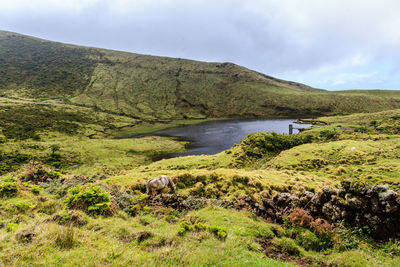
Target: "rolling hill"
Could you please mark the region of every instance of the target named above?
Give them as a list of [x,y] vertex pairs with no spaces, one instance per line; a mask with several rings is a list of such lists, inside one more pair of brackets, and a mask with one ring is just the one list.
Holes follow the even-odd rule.
[[[273,78],[230,63],[209,63],[143,55],[57,43],[12,33],[0,32],[0,266],[349,266],[400,266],[400,145],[400,91],[362,90],[331,92]],[[296,116],[311,117],[318,115],[344,114],[340,116],[305,118],[304,122],[322,124],[295,135],[268,133],[252,133],[239,143],[215,155],[186,156],[160,160],[160,156],[184,151],[188,142],[171,137],[150,135],[133,138],[117,138],[126,134],[150,132],[160,128],[200,122],[195,118]],[[177,187],[172,191],[167,188],[154,195],[146,193],[147,180],[160,175],[169,175]]]
[[393,91],[389,94],[379,91],[367,92],[363,91],[341,92],[331,92],[314,88],[301,84],[277,79],[231,63],[212,63],[181,59],[153,56],[71,45],[48,41],[15,33],[0,31],[0,96],[9,97],[44,99],[50,98],[63,100],[70,104],[91,107],[103,111],[149,121],[194,118],[243,117],[271,117],[296,116],[308,117],[323,115],[379,111],[400,107],[400,92]]

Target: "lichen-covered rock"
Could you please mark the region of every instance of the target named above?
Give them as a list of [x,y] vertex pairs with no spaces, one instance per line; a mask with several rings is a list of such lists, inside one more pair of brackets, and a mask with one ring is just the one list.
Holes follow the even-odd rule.
[[326,202],[322,208],[322,213],[326,216],[324,217],[330,218],[335,221],[338,220],[340,220],[342,217],[342,212],[341,208],[335,205],[331,202]]
[[315,194],[314,193],[309,191],[306,191],[301,194],[300,194],[299,199],[299,203],[302,207],[303,206],[309,205]]
[[378,192],[378,197],[380,201],[382,201],[395,200],[396,198],[397,193],[392,190],[385,190],[387,191],[383,191],[379,193]]
[[279,193],[273,197],[273,199],[275,206],[282,207],[287,207],[294,208],[299,201],[299,199],[295,196],[289,193]]
[[366,207],[366,201],[364,200],[360,197],[354,196],[350,194],[346,194],[345,196],[346,202],[345,202],[348,208],[355,210],[357,210],[362,209]]

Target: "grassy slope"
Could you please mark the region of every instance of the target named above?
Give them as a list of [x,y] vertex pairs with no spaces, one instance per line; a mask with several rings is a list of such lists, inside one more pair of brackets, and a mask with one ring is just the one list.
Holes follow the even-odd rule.
[[[0,118],[1,122],[0,147],[0,174],[12,171],[33,160],[39,160],[62,169],[69,173],[90,175],[101,174],[113,174],[125,169],[130,169],[149,162],[153,157],[163,153],[170,153],[184,150],[184,143],[161,137],[147,137],[136,139],[115,139],[109,136],[118,131],[136,124],[136,120],[129,117],[120,116],[99,112],[95,112],[91,109],[71,105],[67,105],[62,102],[53,100],[45,101],[20,100],[5,98],[0,98]],[[52,151],[55,147],[57,156],[52,156]]]
[[[112,135],[118,135],[129,129],[138,133],[169,125],[158,123],[139,124],[143,120],[182,118],[183,113],[194,118],[230,115],[209,104],[212,109],[204,109],[201,104],[214,96],[222,101],[227,101],[223,94],[229,84],[235,97],[229,108],[243,111],[242,115],[287,115],[291,112],[310,112],[308,108],[318,103],[314,112],[350,112],[366,110],[366,106],[370,104],[371,111],[389,108],[399,98],[397,92],[384,92],[383,101],[376,101],[376,92],[347,92],[331,93],[276,80],[231,64],[203,63],[63,45],[19,36],[9,37],[9,33],[0,33],[0,47],[8,37],[11,44],[27,44],[17,49],[27,49],[20,58],[7,57],[7,68],[1,69],[0,126],[0,170],[8,176],[18,177],[26,172],[25,164],[31,160],[39,160],[59,168],[65,180],[77,175],[87,175],[97,183],[109,186],[120,186],[122,193],[131,192],[143,185],[147,179],[160,174],[168,174],[181,181],[178,185],[178,193],[198,197],[232,199],[251,194],[256,197],[287,189],[294,191],[302,188],[317,189],[327,185],[334,185],[345,179],[389,184],[392,189],[400,190],[399,175],[400,149],[398,142],[400,110],[395,110],[364,114],[317,118],[330,125],[304,132],[319,137],[326,131],[334,131],[334,138],[328,140],[322,139],[258,159],[245,157],[248,146],[239,145],[217,155],[209,156],[194,156],[151,162],[152,157],[158,154],[182,150],[184,144],[168,138],[150,137],[135,139],[112,139]],[[266,257],[256,239],[261,235],[269,235],[277,242],[288,237],[278,225],[269,224],[246,212],[211,206],[195,211],[177,213],[172,210],[143,211],[133,218],[121,211],[111,218],[95,218],[82,215],[88,221],[87,225],[70,227],[57,224],[53,217],[63,212],[64,198],[53,193],[57,184],[42,185],[39,194],[33,194],[31,183],[20,183],[20,190],[16,196],[0,199],[0,263],[7,266],[38,265],[62,265],[66,266],[91,265],[166,265],[289,266],[285,263]],[[311,257],[314,261],[343,266],[400,266],[398,242],[379,245],[362,240],[359,247],[350,251],[329,250],[322,253],[306,250],[298,245],[301,255]],[[220,240],[207,232],[194,232],[179,236],[176,231],[180,222],[193,219],[228,229],[227,240]],[[182,70],[178,75],[187,88],[182,90],[184,97],[174,98],[167,91],[156,100],[150,94],[167,83],[174,84],[167,73],[181,66]],[[343,127],[352,126],[362,132],[334,130],[339,125]],[[174,99],[189,99],[190,104],[172,101],[174,105],[164,106]],[[141,242],[137,237],[147,231],[153,235]],[[95,105],[107,113],[74,104]],[[4,53],[14,52],[0,49],[1,64],[5,62]],[[247,100],[252,98],[259,107],[248,107]],[[21,238],[27,233],[34,233],[31,241]],[[72,248],[61,247],[72,238]],[[218,92],[216,80],[224,84]],[[350,105],[350,109],[341,111],[342,105]],[[111,112],[129,114],[130,116],[117,115]],[[112,175],[106,179],[98,174]],[[239,81],[233,81],[239,71]],[[37,66],[28,65],[34,60]],[[211,87],[209,94],[202,94]],[[271,105],[264,105],[267,99]],[[68,87],[73,80],[74,86]],[[109,92],[107,88],[116,88]]]
[[[110,139],[107,133],[115,133],[114,126],[132,125],[133,119],[105,113],[94,113],[83,107],[70,106],[54,100],[38,102],[4,99],[0,102],[4,117],[10,118],[7,123],[13,124],[13,116],[5,116],[7,106],[23,113],[25,108],[40,109],[45,113],[49,123],[56,121],[75,123],[79,126],[74,133],[65,132],[63,128],[50,126],[46,129],[37,129],[29,121],[40,121],[41,113],[34,113],[36,117],[22,123],[36,133],[40,140],[30,138],[20,141],[8,139],[1,146],[2,152],[13,153],[17,152],[47,160],[53,144],[60,146],[61,161],[66,162],[62,169],[64,178],[82,174],[92,176],[96,183],[119,186],[122,192],[135,190],[149,178],[165,173],[185,182],[184,186],[178,183],[178,194],[200,197],[233,199],[246,195],[269,195],[284,188],[295,191],[302,188],[317,189],[327,185],[334,185],[343,179],[353,179],[376,183],[388,183],[394,189],[400,190],[398,176],[400,153],[397,136],[390,132],[398,126],[398,110],[378,113],[322,118],[318,119],[332,124],[303,133],[318,136],[326,130],[336,132],[336,136],[331,140],[301,145],[268,157],[241,162],[237,161],[248,147],[240,145],[214,156],[194,156],[164,160],[150,163],[152,154],[182,149],[182,144],[167,138],[148,137],[137,139]],[[277,236],[273,234],[279,226],[261,221],[247,212],[237,211],[211,206],[195,211],[179,213],[169,209],[140,213],[135,217],[130,217],[122,211],[110,218],[94,218],[83,215],[89,223],[80,227],[70,227],[57,224],[54,220],[54,216],[63,212],[63,198],[56,195],[50,189],[56,185],[44,186],[38,196],[32,193],[31,185],[23,183],[17,196],[3,199],[0,205],[0,262],[8,266],[33,265],[52,265],[75,266],[85,264],[112,266],[117,265],[157,265],[161,263],[171,266],[181,265],[262,266],[289,266],[284,263],[266,257],[257,240],[260,235],[274,236],[274,242],[284,242],[289,235],[282,233]],[[397,252],[397,244],[378,245],[362,240],[358,249],[343,251],[334,250],[321,253],[306,250],[297,245],[301,255],[312,258],[315,263],[321,261],[342,266],[398,266],[400,262]],[[207,224],[227,228],[228,238],[221,241],[208,232],[188,233],[183,236],[177,234],[178,223],[193,218]],[[341,126],[354,125],[367,126],[367,133],[333,130],[339,122]],[[60,108],[71,114],[60,119],[57,115]],[[34,233],[32,241],[23,241],[24,233]],[[63,248],[62,243],[68,241],[72,234],[72,248]],[[8,175],[17,177],[25,172],[24,167]],[[145,232],[152,233],[144,242],[137,238]],[[15,203],[28,204],[22,210],[14,209]],[[96,174],[112,174],[106,180]],[[17,223],[16,229],[11,229],[10,223]],[[370,127],[370,120],[378,121]],[[102,117],[101,123],[95,118]]]
[[361,92],[345,93],[337,93],[314,89],[301,84],[276,79],[230,63],[210,63],[171,58],[150,56],[100,49],[61,44],[7,32],[0,32],[0,93],[5,96],[28,96],[38,98],[59,98],[74,104],[88,106],[112,113],[123,114],[143,120],[164,120],[190,118],[256,116],[262,117],[281,116],[311,116],[336,113],[347,113],[384,110],[400,106],[400,93],[394,92],[379,95]]

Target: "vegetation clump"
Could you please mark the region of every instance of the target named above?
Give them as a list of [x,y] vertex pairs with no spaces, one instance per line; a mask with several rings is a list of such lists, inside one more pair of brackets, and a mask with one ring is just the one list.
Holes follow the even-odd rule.
[[17,183],[16,179],[6,177],[4,178],[0,178],[0,197],[9,197],[14,196],[18,193],[19,187]]
[[76,237],[74,228],[71,226],[59,226],[56,233],[55,240],[55,245],[60,248],[63,249],[70,249],[74,247],[75,245],[79,244],[79,242]]
[[16,223],[8,223],[5,229],[7,232],[14,232],[18,229],[19,225]]
[[41,188],[37,185],[32,185],[31,188],[31,192],[36,195],[40,194]]
[[314,135],[308,134],[289,135],[283,134],[264,132],[259,132],[250,134],[240,143],[239,148],[239,152],[235,152],[233,155],[235,159],[235,163],[234,166],[255,166],[259,161],[264,162],[269,160],[281,152],[303,144],[311,143],[316,139]]
[[25,212],[30,209],[35,207],[36,206],[26,200],[21,200],[16,202],[11,202],[10,205],[10,210],[14,212],[24,213]]
[[10,172],[15,170],[20,166],[28,162],[30,158],[30,156],[19,152],[18,151],[8,152],[2,151],[0,147],[0,175],[2,175]]
[[97,185],[90,183],[85,185],[79,185],[68,190],[68,193],[65,202],[65,206],[70,209],[78,209],[82,210],[91,215],[110,215],[114,213],[111,207],[111,201],[109,192]]
[[215,234],[213,235],[219,239],[224,240],[225,240],[227,236],[227,232],[226,228],[213,225],[207,225],[200,222],[195,222],[197,223],[192,224],[187,221],[182,221],[177,229],[178,235],[183,235],[188,232],[194,231],[197,232],[203,231],[207,231],[213,234]]
[[311,216],[308,210],[305,210],[301,208],[297,208],[286,218],[285,224],[288,229],[289,235],[297,240],[299,244],[303,246],[304,248],[319,251],[327,249],[333,247],[333,240],[336,233],[335,231],[335,227],[327,222],[326,220],[319,218],[316,219]]
[[309,143],[313,141],[313,135],[290,135],[280,134],[272,132],[273,133],[258,133],[250,134],[241,142],[248,156],[253,157],[259,158],[268,153],[276,153],[281,151],[286,150],[299,145]]
[[286,253],[290,255],[296,256],[300,255],[301,252],[298,246],[295,242],[295,241],[289,238],[281,237],[283,238],[276,239],[274,243],[280,248],[283,253]]
[[335,130],[327,129],[325,130],[321,130],[319,133],[319,137],[326,140],[332,140],[337,139],[338,135],[339,135],[337,131]]
[[40,164],[39,165],[31,164],[28,170],[22,178],[23,181],[30,181],[34,183],[44,182],[48,182],[58,178],[61,176],[61,173],[57,171],[47,168],[44,166]]
[[81,211],[75,210],[62,210],[56,214],[52,217],[52,221],[53,221],[61,225],[71,225],[75,226],[80,227],[87,224],[88,221],[85,214]]

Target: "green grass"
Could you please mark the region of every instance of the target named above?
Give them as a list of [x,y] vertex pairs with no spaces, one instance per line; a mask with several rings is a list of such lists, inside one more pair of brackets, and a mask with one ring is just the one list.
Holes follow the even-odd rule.
[[281,170],[290,170],[303,171],[314,174],[320,177],[325,177],[332,181],[339,181],[343,179],[363,180],[373,184],[385,183],[391,185],[392,189],[400,190],[400,182],[398,178],[400,174],[400,151],[398,147],[398,141],[395,137],[388,140],[379,140],[357,141],[349,140],[337,141],[324,144],[308,144],[283,152],[277,157],[270,161],[267,165]]
[[[168,223],[161,213],[158,218],[153,215],[140,215],[134,218],[129,218],[124,214],[108,217],[87,218],[88,223],[80,227],[59,225],[50,218],[59,213],[56,209],[48,215],[43,214],[39,207],[47,196],[35,196],[23,191],[20,196],[1,203],[0,212],[16,201],[29,201],[34,203],[33,207],[23,213],[26,217],[13,213],[1,218],[10,222],[18,218],[18,225],[12,232],[4,228],[0,230],[0,262],[8,266],[27,265],[60,265],[67,266],[90,265],[128,265],[139,266],[146,265],[150,266],[162,264],[170,266],[182,265],[191,266],[208,265],[231,266],[287,266],[272,259],[262,257],[262,253],[256,239],[259,232],[270,232],[271,225],[255,219],[247,212],[240,212],[214,207],[208,207],[200,210],[178,215],[180,220],[197,220],[204,223],[227,229],[227,236],[224,240],[219,239],[209,232],[193,232],[181,237],[177,234],[178,223]],[[143,217],[152,217],[151,223],[147,225],[141,224]]]
[[168,122],[172,120],[235,117],[311,117],[329,114],[345,114],[357,112],[381,111],[400,107],[400,94],[395,91],[371,91],[331,92],[312,88],[302,84],[280,80],[231,63],[211,63],[180,59],[142,55],[131,53],[61,44],[22,35],[0,31],[0,62],[3,67],[0,74],[0,96],[34,98],[41,103],[56,101],[90,107],[113,114],[126,115],[144,122]]
[[[110,217],[91,217],[80,213],[76,213],[85,223],[68,225],[56,218],[66,217],[66,213],[60,210],[60,201],[43,192],[39,195],[33,195],[22,186],[22,193],[0,204],[0,215],[16,202],[28,202],[34,204],[23,212],[9,212],[1,217],[2,225],[11,225],[7,227],[0,227],[0,263],[7,266],[29,265],[34,266],[44,265],[79,266],[85,265],[94,266],[102,265],[107,266],[121,265],[140,266],[156,266],[161,264],[167,266],[293,266],[288,263],[278,261],[264,256],[263,250],[257,240],[261,237],[268,238],[281,247],[297,251],[303,257],[311,258],[316,262],[320,261],[341,266],[374,266],[379,265],[396,266],[400,262],[399,257],[386,255],[383,250],[366,243],[360,249],[349,251],[327,251],[320,253],[302,248],[280,226],[265,222],[245,211],[238,211],[211,206],[195,211],[176,213],[177,222],[168,222],[168,209],[161,209],[157,212],[139,214],[133,218],[122,212]],[[178,234],[179,224],[184,221],[191,222],[226,230],[227,236],[222,240],[209,231],[193,230],[182,235]]]
[[[137,139],[90,139],[83,137],[73,137],[66,135],[54,133],[51,139],[46,141],[42,141],[8,142],[7,145],[1,146],[3,155],[8,155],[13,161],[15,165],[9,166],[14,170],[31,160],[40,160],[61,169],[64,172],[79,175],[114,174],[127,169],[131,169],[151,162],[153,157],[163,154],[184,151],[184,144],[166,137],[145,137]],[[56,153],[58,156],[55,161],[52,157],[51,150],[52,146],[57,146],[61,148]],[[20,154],[24,156],[20,163],[15,161],[16,156],[21,158]]]
[[[400,117],[399,108],[399,93],[395,91],[357,91],[333,93],[275,79],[232,64],[201,62],[141,55],[58,44],[0,31],[0,62],[4,67],[0,72],[0,192],[0,265],[13,266],[290,266],[295,264],[267,257],[259,242],[259,238],[269,238],[274,245],[298,258],[306,257],[316,264],[323,263],[341,266],[400,266],[397,240],[381,243],[360,240],[353,250],[343,251],[333,248],[319,252],[318,238],[309,231],[296,238],[286,226],[269,223],[249,212],[212,206],[250,196],[257,201],[281,191],[317,190],[327,185],[334,186],[345,180],[389,185],[391,189],[400,190],[400,147],[398,141]],[[320,114],[344,114],[365,111],[381,111],[374,113],[361,113],[312,119],[326,124],[292,137],[261,133],[249,136],[241,143],[216,155],[192,156],[152,161],[163,154],[184,151],[185,143],[172,138],[151,136],[136,138],[120,138],[130,134],[142,134],[171,127],[233,117],[316,116]],[[201,209],[178,211],[168,207],[142,206],[138,198],[147,199],[143,192],[147,180],[158,175],[170,175],[176,183],[178,194],[206,201]],[[110,209],[105,216],[79,211],[83,204],[66,205],[67,190],[89,182],[110,193],[111,197],[104,201]],[[62,175],[37,184],[24,178],[31,169],[31,161],[43,163],[46,169],[59,171]],[[180,224],[187,221],[193,228],[180,234]],[[361,237],[349,236],[348,244]],[[82,192],[82,199],[93,196]]]

